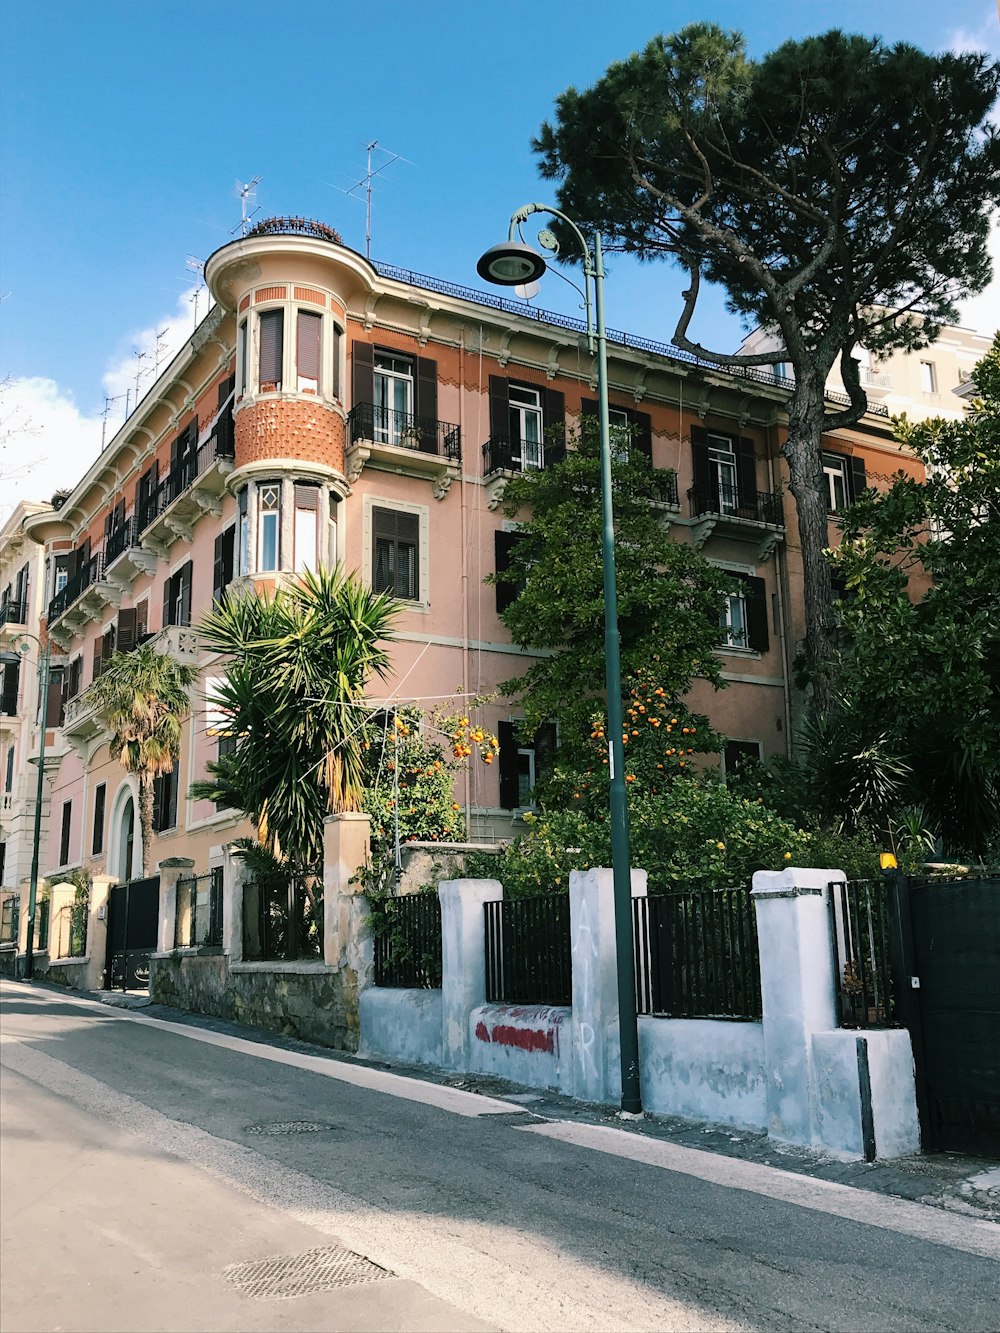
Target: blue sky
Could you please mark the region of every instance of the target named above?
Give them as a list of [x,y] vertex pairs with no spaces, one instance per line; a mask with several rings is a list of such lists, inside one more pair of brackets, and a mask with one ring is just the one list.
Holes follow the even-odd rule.
[[[180,338],[191,323],[189,254],[201,259],[227,240],[240,215],[234,184],[260,173],[260,216],[289,213],[321,218],[339,229],[349,244],[363,248],[364,206],[342,193],[364,173],[364,144],[373,138],[402,157],[376,181],[372,257],[473,286],[478,253],[503,234],[512,208],[552,193],[539,179],[529,141],[565,86],[590,84],[610,62],[697,17],[744,30],[753,55],[832,24],[932,48],[975,45],[1000,51],[995,0],[958,0],[946,8],[921,0],[784,6],[660,3],[465,3],[346,5],[336,0],[230,4],[56,0],[47,4],[6,7],[2,134],[0,373],[23,385],[16,403],[17,424],[32,423],[18,445],[21,468],[0,467],[0,510],[19,494],[74,481],[99,448],[104,398],[134,384],[133,348],[150,346],[149,329],[169,327],[168,342]],[[643,268],[618,259],[607,287],[609,324],[669,341],[676,317],[681,277],[664,264]],[[693,330],[708,345],[733,348],[741,332],[714,298]],[[535,304],[572,311],[573,292],[550,277]],[[124,401],[112,409],[108,435],[120,419]]]

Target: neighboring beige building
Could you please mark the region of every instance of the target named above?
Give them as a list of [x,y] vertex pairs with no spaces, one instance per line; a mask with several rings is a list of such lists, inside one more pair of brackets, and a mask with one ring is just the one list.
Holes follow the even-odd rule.
[[[858,349],[862,383],[871,404],[884,405],[890,416],[906,415],[911,421],[934,417],[959,418],[965,409],[960,390],[970,381],[971,372],[990,349],[995,332],[983,333],[956,326],[946,326],[937,341],[928,348],[912,352],[896,351],[876,357],[863,348]],[[772,331],[757,329],[745,339],[739,350],[748,353],[756,353],[780,346],[778,336]],[[836,367],[827,383],[828,391],[844,394],[843,382]],[[791,367],[785,363],[774,363],[778,373],[792,379]]]

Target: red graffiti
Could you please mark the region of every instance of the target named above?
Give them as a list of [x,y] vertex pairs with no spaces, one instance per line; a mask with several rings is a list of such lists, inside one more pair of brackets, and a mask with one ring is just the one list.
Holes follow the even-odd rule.
[[489,1043],[490,1038],[490,1034],[485,1024],[481,1021],[477,1024],[476,1031],[476,1037],[481,1041]]
[[479,1040],[516,1048],[529,1052],[540,1051],[553,1054],[555,1048],[554,1035],[552,1031],[517,1028],[507,1025],[498,1025],[490,1032],[482,1021],[476,1026],[476,1035]]

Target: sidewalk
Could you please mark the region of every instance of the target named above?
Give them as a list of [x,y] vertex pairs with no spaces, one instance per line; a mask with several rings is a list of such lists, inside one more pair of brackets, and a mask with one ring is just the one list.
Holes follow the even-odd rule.
[[121,1009],[134,1009],[162,1021],[225,1034],[263,1045],[390,1072],[425,1082],[452,1087],[511,1102],[512,1110],[541,1119],[614,1126],[633,1133],[803,1175],[905,1199],[968,1216],[1000,1223],[1000,1161],[949,1153],[936,1153],[871,1163],[842,1160],[808,1149],[777,1144],[763,1133],[647,1113],[641,1120],[620,1120],[612,1107],[581,1102],[555,1092],[531,1090],[495,1077],[455,1074],[422,1066],[390,1064],[316,1046],[261,1029],[151,1003],[146,995],[138,992],[70,992],[42,983],[31,983],[53,994],[76,1000],[87,1000]]

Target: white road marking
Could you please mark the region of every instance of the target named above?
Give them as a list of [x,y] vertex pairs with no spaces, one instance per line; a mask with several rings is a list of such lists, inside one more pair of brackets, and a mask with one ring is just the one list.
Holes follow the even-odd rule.
[[162,1030],[176,1036],[317,1074],[367,1090],[427,1105],[465,1117],[477,1117],[493,1114],[511,1114],[510,1103],[463,1090],[336,1060],[332,1057],[314,1056],[269,1046],[245,1039],[146,1016],[131,1010],[112,1008],[91,1000],[42,992],[32,992],[13,983],[0,982],[0,992],[62,1004],[70,1004],[88,1009],[95,1017],[116,1019]]
[[966,1218],[934,1207],[753,1162],[723,1156],[614,1128],[562,1121],[516,1126],[519,1130],[693,1177],[727,1188],[735,1188],[805,1208],[898,1233],[982,1257],[1000,1258],[1000,1227],[986,1220]]

